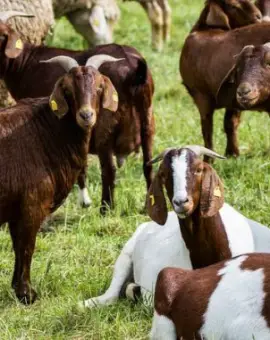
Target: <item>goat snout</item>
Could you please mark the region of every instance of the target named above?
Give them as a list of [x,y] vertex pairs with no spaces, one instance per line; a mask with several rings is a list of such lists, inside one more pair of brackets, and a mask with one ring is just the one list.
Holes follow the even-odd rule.
[[84,112],[80,112],[80,116],[83,120],[88,121],[92,118],[93,114],[93,112],[89,111],[82,111]]
[[95,123],[95,111],[89,106],[90,107],[86,106],[78,110],[78,123],[84,128],[90,127],[94,125]]
[[240,105],[244,107],[249,107],[253,105],[257,102],[258,97],[259,97],[257,89],[249,83],[248,82],[244,82],[240,84],[237,89],[237,100]]
[[261,22],[263,17],[262,18],[262,14],[261,13],[257,13],[255,16],[255,20],[258,22]]
[[187,216],[192,209],[192,200],[189,199],[189,197],[174,197],[172,200],[173,207],[175,212],[181,217],[182,216]]

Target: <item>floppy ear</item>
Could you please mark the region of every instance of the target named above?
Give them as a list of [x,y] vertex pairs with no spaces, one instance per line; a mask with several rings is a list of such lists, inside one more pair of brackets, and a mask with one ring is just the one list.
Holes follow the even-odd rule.
[[18,34],[14,32],[10,32],[8,35],[7,42],[5,50],[5,55],[9,58],[17,58],[21,53],[23,49],[23,43]]
[[58,117],[58,118],[62,118],[68,111],[68,106],[64,96],[64,94],[60,84],[61,78],[55,85],[54,89],[50,97],[49,102],[50,106],[52,110]]
[[231,29],[229,22],[229,20],[227,16],[224,12],[221,7],[216,4],[210,2],[209,9],[206,19],[206,23],[207,25],[225,29]]
[[216,94],[216,102],[219,104],[228,106],[229,105],[233,103],[236,97],[236,87],[235,80],[236,68],[236,64],[233,65],[233,66],[225,76],[221,82]]
[[118,95],[116,90],[111,81],[108,77],[104,76],[103,75],[104,83],[104,88],[103,93],[102,104],[103,108],[107,109],[113,112],[116,112],[118,108]]
[[204,173],[202,182],[201,193],[200,206],[200,210],[202,217],[211,217],[217,213],[224,203],[224,190],[223,185],[219,177],[213,168],[209,164],[204,163]]
[[161,225],[164,225],[166,222],[168,213],[166,201],[163,190],[162,186],[162,182],[159,173],[159,171],[154,178],[152,183],[148,191],[147,196],[146,202],[147,208],[148,213],[152,220]]

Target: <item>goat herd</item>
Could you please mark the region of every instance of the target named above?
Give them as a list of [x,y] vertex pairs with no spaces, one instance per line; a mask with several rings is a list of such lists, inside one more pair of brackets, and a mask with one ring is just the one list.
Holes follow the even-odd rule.
[[[25,13],[11,11],[0,13],[0,75],[17,104],[0,112],[0,224],[8,223],[15,253],[15,263],[12,285],[19,300],[26,304],[33,303],[37,296],[30,283],[30,268],[37,233],[43,221],[60,206],[78,180],[81,205],[88,206],[91,202],[85,184],[88,153],[96,154],[100,160],[102,184],[101,213],[114,206],[115,167],[113,157],[120,168],[130,152],[138,153],[141,146],[143,154],[143,167],[147,188],[146,208],[153,221],[141,224],[124,246],[115,264],[112,282],[104,294],[79,303],[80,308],[91,308],[115,303],[121,294],[135,300],[141,295],[144,304],[151,304],[154,292],[154,315],[150,339],[215,339],[246,340],[251,339],[270,340],[270,254],[270,231],[267,227],[248,219],[224,202],[224,192],[222,182],[212,167],[199,158],[225,158],[212,151],[213,112],[218,108],[225,108],[224,126],[227,137],[226,156],[239,156],[237,132],[242,110],[250,109],[270,112],[270,25],[267,21],[268,8],[266,0],[258,2],[257,7],[248,0],[206,0],[205,6],[185,42],[180,56],[180,71],[185,87],[199,110],[205,147],[194,145],[168,149],[152,160],[154,130],[153,101],[154,83],[145,59],[132,47],[114,44],[102,45],[86,51],[74,51],[23,43],[18,32],[9,27],[8,20],[15,16],[31,16]],[[152,166],[156,162],[160,162],[159,170],[153,179]],[[168,212],[163,186],[174,211]]]

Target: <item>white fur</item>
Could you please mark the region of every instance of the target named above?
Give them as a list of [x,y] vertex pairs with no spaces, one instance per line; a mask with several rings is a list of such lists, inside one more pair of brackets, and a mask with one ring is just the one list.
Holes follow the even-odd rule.
[[178,337],[177,336],[173,322],[165,316],[159,315],[155,310],[154,314],[150,336],[150,340],[174,340]]
[[[173,188],[174,192],[173,197],[173,201],[176,200],[186,201],[188,195],[187,192],[187,179],[186,181],[188,165],[187,162],[187,151],[183,150],[179,156],[178,155],[173,157],[172,156],[172,161],[171,165],[173,170]],[[175,208],[177,209],[177,205]]]
[[[124,283],[132,273],[136,284],[140,285],[144,303],[148,305],[152,303],[152,298],[158,273],[165,267],[179,267],[185,269],[192,269],[189,252],[186,246],[181,233],[177,216],[174,212],[169,212],[165,226],[161,226],[152,221],[140,225],[132,236],[125,245],[116,262],[111,284],[107,291],[101,296],[88,300],[87,305],[90,307],[100,304],[109,304],[115,302],[119,297],[119,293]],[[240,254],[251,252],[270,252],[270,231],[267,227],[246,218],[229,205],[225,203],[220,210],[221,218],[225,226],[231,252],[234,256]]]
[[248,256],[241,256],[241,257],[228,261],[225,265],[223,269],[218,272],[222,277],[215,290],[212,294],[210,298],[207,310],[204,316],[204,323],[200,333],[206,339],[225,340],[223,339],[238,340],[250,340],[254,339],[265,340],[270,340],[270,331],[264,318],[261,314],[263,307],[265,295],[264,288],[264,273],[262,268],[258,269],[254,271],[241,269],[240,267],[243,262]]
[[79,189],[78,201],[80,206],[84,206],[86,207],[90,206],[92,202],[89,196],[87,188],[82,188],[84,189]]

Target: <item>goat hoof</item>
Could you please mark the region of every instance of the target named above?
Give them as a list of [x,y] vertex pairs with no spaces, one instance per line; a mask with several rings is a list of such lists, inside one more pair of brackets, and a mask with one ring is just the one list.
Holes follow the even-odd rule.
[[24,285],[24,287],[25,288],[16,290],[16,295],[19,301],[24,304],[26,305],[30,305],[30,304],[34,303],[37,297],[37,294],[34,289],[27,287],[29,286]]
[[228,149],[227,151],[226,149],[225,155],[226,157],[231,158],[235,158],[239,157],[240,154],[238,150],[232,150]]

